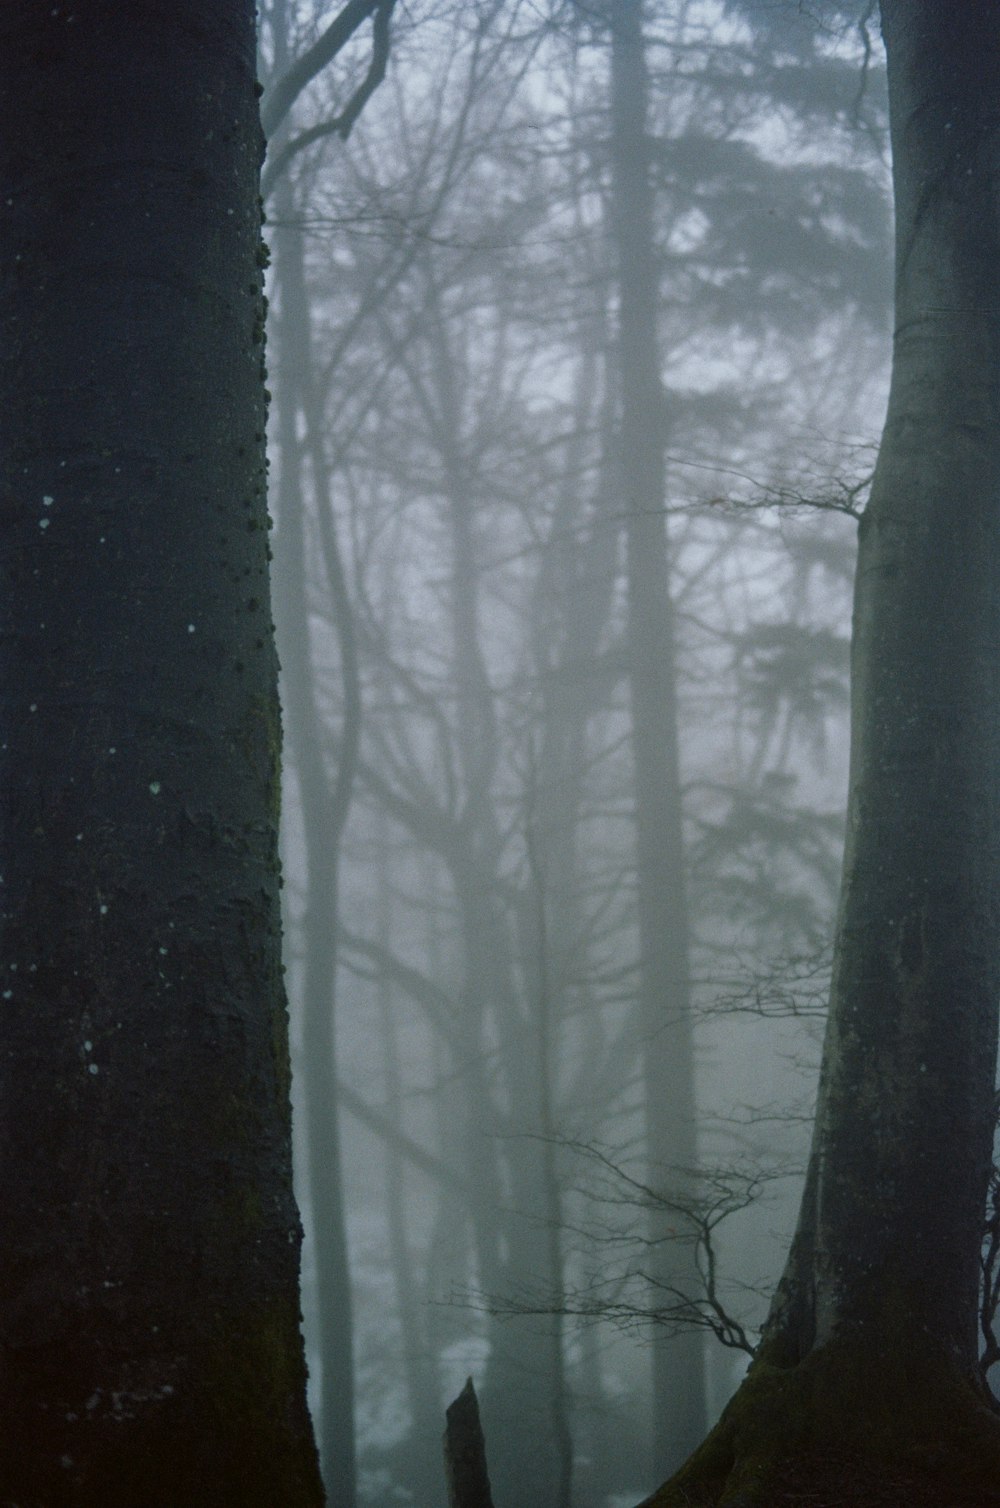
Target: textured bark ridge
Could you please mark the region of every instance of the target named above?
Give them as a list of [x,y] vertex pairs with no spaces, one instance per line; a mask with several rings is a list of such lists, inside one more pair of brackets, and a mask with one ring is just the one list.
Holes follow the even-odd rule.
[[852,741],[848,825],[830,1012],[811,1160],[798,1231],[757,1361],[709,1440],[649,1505],[716,1504],[736,1508],[782,1503],[983,1505],[1000,1502],[1000,1420],[976,1378],[978,1259],[992,1146],[1000,956],[1000,311],[996,287],[1000,262],[1000,9],[990,0],[945,7],[928,0],[883,0],[881,14],[888,55],[897,231],[896,330],[890,403],[871,500],[862,523],[854,611]]
[[268,589],[265,497],[262,264],[257,184],[262,145],[255,99],[252,0],[153,0],[123,9],[115,0],[56,6],[9,0],[0,9],[0,767],[0,1150],[3,1240],[0,1244],[0,1501],[57,1508],[320,1504],[322,1496],[306,1408],[297,1293],[299,1222],[291,1194],[286,1023],[280,967],[276,836],[279,723]]

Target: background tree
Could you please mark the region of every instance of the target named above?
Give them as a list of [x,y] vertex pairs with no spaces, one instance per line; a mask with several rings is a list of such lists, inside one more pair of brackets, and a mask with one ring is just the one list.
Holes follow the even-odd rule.
[[100,0],[65,8],[15,0],[0,15],[0,486],[3,544],[2,1068],[3,1249],[0,1258],[0,1492],[5,1500],[59,1505],[321,1503],[322,1493],[306,1406],[298,1301],[299,1224],[291,1193],[286,1019],[280,967],[276,838],[279,722],[269,603],[265,496],[262,263],[257,188],[262,146],[255,96],[253,6],[243,0],[136,7],[123,27],[120,6]]
[[[620,453],[618,465],[626,515],[627,649],[635,796],[637,904],[644,1116],[650,1181],[693,1182],[697,1160],[687,886],[679,747],[676,633],[667,549],[664,452],[669,419],[657,339],[658,296],[647,124],[648,84],[640,0],[628,0],[609,11],[611,39],[610,101],[614,239],[619,280]],[[704,1432],[706,1405],[701,1333],[691,1328],[668,1340],[662,1333],[653,1337],[653,1469],[669,1468],[687,1455]],[[650,1279],[665,1289],[691,1281],[692,1248],[668,1239],[669,1224],[654,1204],[651,1214]]]

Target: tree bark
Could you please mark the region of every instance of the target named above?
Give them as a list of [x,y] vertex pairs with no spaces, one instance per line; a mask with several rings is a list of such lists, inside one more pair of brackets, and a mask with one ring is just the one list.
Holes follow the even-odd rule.
[[797,1235],[757,1362],[705,1446],[649,1503],[772,1503],[779,1481],[827,1487],[830,1502],[867,1501],[845,1495],[843,1469],[827,1459],[836,1438],[858,1482],[898,1481],[900,1502],[1000,1502],[1000,1423],[988,1405],[977,1370],[978,1258],[992,1145],[997,1000],[1000,995],[1000,506],[1000,302],[1000,169],[997,100],[1000,95],[1000,10],[989,0],[946,9],[928,0],[882,0],[882,22],[888,55],[897,230],[895,347],[890,401],[871,501],[862,523],[854,615],[853,718],[848,827],[830,1012],[810,1170]]
[[322,1494],[306,1407],[297,1292],[300,1228],[291,1192],[286,1013],[280,971],[276,835],[279,723],[269,601],[265,496],[262,266],[257,189],[262,143],[254,94],[254,26],[251,0],[181,0],[129,9],[104,0],[69,7],[10,0],[0,18],[0,525],[3,530],[0,659],[2,694],[0,1122],[4,1233],[0,1256],[0,1496],[6,1502],[64,1505],[319,1505]]

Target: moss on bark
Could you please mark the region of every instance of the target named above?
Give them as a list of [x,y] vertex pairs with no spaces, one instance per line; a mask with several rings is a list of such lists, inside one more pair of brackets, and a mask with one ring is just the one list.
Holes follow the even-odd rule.
[[843,1336],[816,1350],[795,1367],[780,1367],[762,1358],[756,1363],[706,1441],[680,1471],[646,1501],[645,1508],[769,1508],[781,1502],[820,1505],[935,1504],[942,1508],[981,1508],[1000,1503],[1000,1418],[974,1381],[934,1348],[915,1349],[912,1335],[901,1331],[897,1338],[881,1345],[860,1334]]

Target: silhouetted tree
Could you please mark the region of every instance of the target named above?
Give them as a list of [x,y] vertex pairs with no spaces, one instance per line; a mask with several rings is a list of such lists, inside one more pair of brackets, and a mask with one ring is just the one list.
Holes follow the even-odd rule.
[[122,7],[108,0],[63,7],[13,0],[0,13],[0,499],[3,534],[2,954],[0,1159],[3,1167],[0,1269],[0,1498],[49,1505],[320,1504],[322,1493],[308,1416],[298,1310],[299,1224],[291,1193],[286,1019],[280,967],[276,844],[279,720],[269,601],[265,495],[262,264],[257,182],[263,147],[255,96],[254,7],[248,0]]

